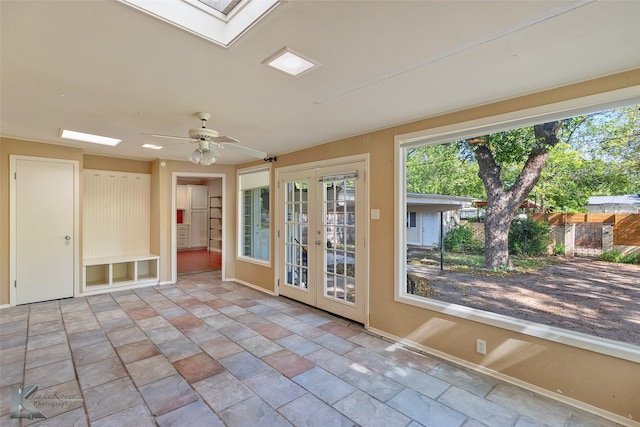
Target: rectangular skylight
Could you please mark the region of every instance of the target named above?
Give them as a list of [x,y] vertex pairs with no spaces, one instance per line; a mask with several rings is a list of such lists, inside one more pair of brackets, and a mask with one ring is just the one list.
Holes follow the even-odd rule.
[[158,150],[163,148],[163,146],[156,145],[152,144],[143,144],[142,147],[145,148],[150,149],[154,149]]
[[63,138],[92,143],[111,146],[116,146],[123,140],[113,138],[96,135],[74,131],[66,130],[63,129],[60,136]]
[[212,8],[225,15],[228,15],[233,9],[235,7],[240,3],[240,0],[197,0],[200,2]]

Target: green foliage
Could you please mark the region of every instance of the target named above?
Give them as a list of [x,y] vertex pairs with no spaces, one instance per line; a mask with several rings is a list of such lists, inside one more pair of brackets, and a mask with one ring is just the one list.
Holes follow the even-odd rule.
[[565,253],[566,248],[565,245],[555,245],[553,249],[553,253],[556,255],[564,255]]
[[457,252],[476,253],[482,249],[482,243],[474,239],[473,232],[469,227],[462,225],[453,228],[446,233],[444,240],[444,247],[446,251]]
[[539,255],[545,253],[549,242],[549,236],[550,230],[547,224],[534,221],[528,218],[524,219],[516,218],[511,223],[509,234],[509,254]]
[[640,265],[640,253],[631,253],[624,255],[619,251],[614,250],[608,251],[603,253],[600,258],[601,260],[609,262],[620,263],[633,264]]
[[535,138],[532,127],[511,130],[448,144],[422,147],[411,150],[407,155],[407,191],[411,192],[468,196],[486,200],[486,191],[478,176],[478,166],[472,149],[478,142],[489,146],[500,169],[499,173],[506,190],[515,183],[531,150],[550,149],[549,157],[538,181],[529,198],[539,203],[544,199],[544,207],[553,211],[583,212],[589,196],[631,194],[637,193],[640,183],[640,104],[626,107],[565,119],[558,135],[560,142],[553,148],[540,145]]
[[406,169],[407,191],[412,193],[433,194],[442,194],[468,196],[482,199],[486,197],[483,186],[477,175],[478,171],[478,166],[474,158],[467,158],[461,144],[453,143],[422,147],[410,150],[407,154]]

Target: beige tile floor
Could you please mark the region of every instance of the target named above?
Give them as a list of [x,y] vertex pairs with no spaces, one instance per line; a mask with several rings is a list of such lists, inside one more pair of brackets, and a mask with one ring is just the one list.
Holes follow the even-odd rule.
[[[355,426],[517,426],[615,426],[611,422],[507,384],[465,370],[399,346],[365,332],[361,326],[281,297],[272,297],[238,284],[221,282],[219,272],[180,276],[178,284],[0,309],[0,425],[103,426]],[[10,418],[11,392],[31,384],[39,387],[27,400],[49,418],[43,420]]]

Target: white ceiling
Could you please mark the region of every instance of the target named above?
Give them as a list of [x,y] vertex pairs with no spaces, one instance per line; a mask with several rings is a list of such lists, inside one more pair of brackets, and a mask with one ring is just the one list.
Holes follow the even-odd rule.
[[[186,136],[188,129],[201,125],[194,114],[199,111],[211,112],[209,127],[240,140],[242,144],[275,155],[406,122],[640,67],[640,44],[638,40],[640,1],[555,2],[549,1],[285,1],[227,49],[116,1],[1,1],[1,135],[7,137],[81,147],[88,153],[139,159],[185,159],[194,146],[144,135],[150,133]],[[261,63],[285,45],[323,64],[319,68],[294,79]],[[124,139],[116,148],[64,141],[58,137],[60,128]],[[252,159],[226,150],[219,162],[236,164]],[[165,145],[161,151],[141,149],[143,142]]]

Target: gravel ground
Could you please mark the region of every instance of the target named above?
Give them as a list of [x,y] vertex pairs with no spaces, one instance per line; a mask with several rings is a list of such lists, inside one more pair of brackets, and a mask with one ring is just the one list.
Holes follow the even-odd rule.
[[437,265],[407,265],[408,272],[426,278],[431,288],[430,293],[434,299],[466,306],[609,339],[640,345],[640,266],[602,262],[590,258],[568,258],[557,264],[551,265],[533,273],[511,274],[504,277],[445,271],[440,271]]

